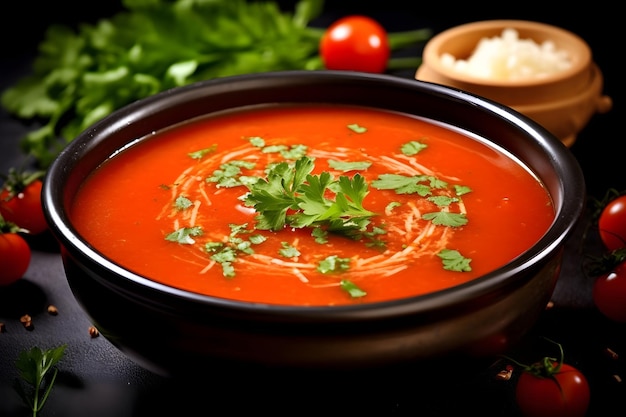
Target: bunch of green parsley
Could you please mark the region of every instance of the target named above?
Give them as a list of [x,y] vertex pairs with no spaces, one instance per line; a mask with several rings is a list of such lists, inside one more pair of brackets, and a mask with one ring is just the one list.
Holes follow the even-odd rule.
[[[20,143],[22,149],[42,168],[46,169],[66,144],[95,122],[131,102],[171,88],[213,78],[257,72],[300,69],[315,70],[324,69],[319,53],[319,43],[325,29],[310,26],[311,21],[323,12],[324,0],[299,0],[291,13],[281,10],[277,2],[236,0],[123,0],[124,10],[95,24],[82,24],[76,29],[61,25],[49,26],[33,64],[33,71],[3,93],[0,104],[11,114],[21,119],[35,122],[33,128]],[[427,29],[388,35],[393,50],[425,40],[430,35]],[[415,67],[418,62],[406,63]]]

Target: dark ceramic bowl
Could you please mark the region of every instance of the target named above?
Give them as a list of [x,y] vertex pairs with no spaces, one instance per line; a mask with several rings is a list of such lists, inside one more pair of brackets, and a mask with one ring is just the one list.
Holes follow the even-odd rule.
[[[568,149],[545,129],[505,106],[453,89],[419,81],[388,76],[343,72],[293,71],[217,79],[167,91],[132,104],[101,120],[70,143],[49,169],[43,192],[43,205],[52,232],[60,243],[67,278],[73,293],[102,335],[139,364],[158,373],[172,375],[202,369],[211,371],[243,364],[243,368],[268,367],[297,370],[328,369],[350,370],[418,364],[453,357],[485,357],[507,350],[531,330],[551,297],[557,279],[565,243],[583,211],[586,190],[581,170]],[[171,288],[134,274],[105,258],[77,233],[68,215],[68,206],[84,178],[110,156],[132,140],[186,120],[214,112],[254,104],[291,102],[341,103],[361,105],[418,115],[457,127],[483,137],[514,154],[537,174],[551,194],[557,214],[548,232],[524,254],[503,267],[469,283],[427,295],[393,301],[352,306],[318,307],[289,307],[224,300]]]

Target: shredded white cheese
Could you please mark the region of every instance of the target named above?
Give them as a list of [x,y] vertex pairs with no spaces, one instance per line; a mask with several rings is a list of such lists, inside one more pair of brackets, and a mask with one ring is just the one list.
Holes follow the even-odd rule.
[[464,74],[487,79],[502,80],[512,80],[544,77],[554,73],[568,69],[571,65],[571,61],[566,52],[562,50],[558,50],[552,41],[546,41],[540,44],[530,39],[520,39],[518,32],[511,28],[505,28],[500,37],[482,38],[477,45],[471,56],[467,59],[457,59],[449,53],[442,54],[441,59],[442,64]]

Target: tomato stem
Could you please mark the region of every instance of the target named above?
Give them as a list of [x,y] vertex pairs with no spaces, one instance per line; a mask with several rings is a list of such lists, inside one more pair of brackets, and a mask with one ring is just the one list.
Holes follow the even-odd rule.
[[558,346],[560,354],[558,359],[551,357],[545,357],[541,360],[530,365],[523,364],[509,357],[505,356],[505,358],[522,367],[524,372],[527,372],[539,378],[553,378],[555,374],[560,371],[564,362],[564,351],[562,345],[547,338],[544,339]]

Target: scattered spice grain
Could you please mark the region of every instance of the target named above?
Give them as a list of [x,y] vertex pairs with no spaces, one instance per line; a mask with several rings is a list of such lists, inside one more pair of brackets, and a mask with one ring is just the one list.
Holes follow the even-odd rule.
[[513,372],[513,368],[511,365],[507,365],[506,368],[498,372],[495,377],[498,380],[504,381],[508,381],[511,377]]
[[24,315],[20,317],[20,321],[27,330],[32,330],[34,327],[31,316],[27,314]]
[[47,309],[47,311],[50,315],[54,315],[54,316],[58,315],[58,311],[57,307],[53,305],[49,305]]
[[0,333],[4,333],[6,331],[6,327],[4,323],[2,322],[0,322]]
[[99,332],[95,326],[90,326],[89,329],[89,334],[91,338],[95,338],[99,336]]
[[611,349],[607,347],[604,351],[607,357],[613,360],[615,360],[619,359],[619,355],[614,351]]

